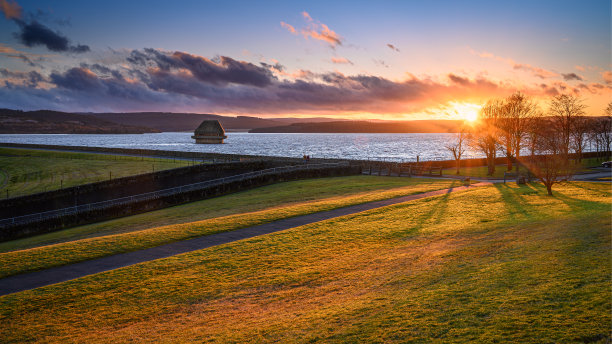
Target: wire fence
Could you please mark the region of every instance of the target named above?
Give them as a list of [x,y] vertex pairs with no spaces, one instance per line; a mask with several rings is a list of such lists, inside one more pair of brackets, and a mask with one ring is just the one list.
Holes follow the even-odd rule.
[[271,168],[227,177],[170,188],[146,193],[123,197],[99,202],[91,203],[49,211],[14,217],[0,220],[0,228],[3,228],[37,222],[45,220],[69,215],[73,215],[94,210],[100,210],[121,205],[127,205],[138,202],[152,200],[198,190],[229,183],[251,179],[266,175],[272,175],[280,173],[326,168],[332,168],[350,166],[349,162],[341,162],[337,163],[329,163],[309,164],[290,166]]
[[[17,155],[0,153],[0,197],[5,198],[29,195],[34,193],[50,191],[83,184],[104,181],[146,173],[203,164],[215,163],[214,159],[210,160],[178,157],[179,156],[157,157],[100,154],[96,153],[66,153],[50,151],[44,152],[28,151],[28,154]],[[17,158],[38,159],[34,165],[21,164],[19,160],[12,161]],[[82,160],[95,161],[95,165],[82,162]],[[72,163],[66,164],[67,160],[78,161],[76,166]],[[232,162],[240,160],[224,159],[220,162]],[[12,166],[17,168],[8,168],[2,164]],[[33,168],[44,166],[44,168],[37,170]]]

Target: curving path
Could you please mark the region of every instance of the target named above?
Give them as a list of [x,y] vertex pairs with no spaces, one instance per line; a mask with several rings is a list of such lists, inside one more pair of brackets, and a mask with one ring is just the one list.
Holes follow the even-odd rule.
[[468,189],[492,184],[486,181],[468,186],[462,186],[366,203],[279,220],[270,223],[194,238],[137,251],[114,255],[34,272],[7,277],[0,280],[0,296],[62,282],[110,270],[202,249],[223,244],[289,229],[342,216],[349,215],[369,210],[396,204]]

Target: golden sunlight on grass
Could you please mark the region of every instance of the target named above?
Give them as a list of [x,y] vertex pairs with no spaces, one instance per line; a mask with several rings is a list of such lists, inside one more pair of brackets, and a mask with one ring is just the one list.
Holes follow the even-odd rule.
[[494,185],[386,207],[294,228],[286,231],[119,269],[0,298],[0,336],[3,342],[89,343],[126,342],[194,342],[373,343],[426,342],[485,343],[506,342],[604,343],[608,337],[610,320],[610,190],[607,184],[574,182],[560,186],[554,197],[548,197],[542,184]]

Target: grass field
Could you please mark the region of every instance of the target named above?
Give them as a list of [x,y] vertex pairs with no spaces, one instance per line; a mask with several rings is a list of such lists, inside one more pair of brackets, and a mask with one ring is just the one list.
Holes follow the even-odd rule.
[[414,342],[461,343],[605,343],[610,336],[611,310],[610,269],[610,218],[611,192],[609,184],[573,183],[561,186],[551,198],[539,184],[489,186],[387,207],[169,258],[137,265],[0,298],[0,337],[5,342],[95,343],[108,342],[341,342],[394,343]]
[[[503,179],[504,175],[504,172],[507,172],[507,165],[501,164],[496,166],[495,171],[492,176],[487,176],[488,170],[487,166],[469,167],[464,167],[460,168],[459,176],[467,176],[483,178],[484,177],[491,177],[499,179]],[[602,159],[594,158],[590,158],[586,159],[582,159],[580,164],[581,166],[579,170],[582,172],[588,172],[590,167],[595,167],[601,165]],[[449,169],[445,169],[441,172],[446,175],[456,175],[456,168]],[[516,165],[513,165],[512,173],[516,173]],[[524,172],[524,168],[520,169]]]
[[[299,181],[277,184],[244,192],[111,221],[66,230],[0,244],[2,250],[23,250],[0,253],[0,277],[61,265],[104,256],[146,248],[184,239],[257,225],[288,217],[297,216],[372,201],[441,189],[460,185],[459,181],[439,180],[428,180],[367,176],[353,176]],[[65,242],[39,247],[35,247],[50,241]],[[91,238],[79,239],[84,236],[95,236]]]
[[35,150],[0,147],[0,197],[13,197],[78,185],[128,176],[190,165],[192,161],[114,155]]

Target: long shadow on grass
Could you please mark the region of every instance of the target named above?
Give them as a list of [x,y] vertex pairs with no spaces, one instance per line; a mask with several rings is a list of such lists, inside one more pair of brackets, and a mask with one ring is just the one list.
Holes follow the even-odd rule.
[[[578,198],[570,197],[564,193],[557,191],[556,193],[553,189],[553,196],[564,203],[574,211],[596,211],[609,209],[610,206],[609,203],[587,200]],[[577,185],[572,184],[573,187],[576,187]]]
[[[406,229],[406,230],[398,232],[394,237],[400,237],[404,238],[408,235],[415,233],[428,226],[432,224],[437,224],[441,223],[445,220],[444,217],[447,211],[448,205],[451,192],[450,190],[441,196],[435,197],[429,200],[428,201],[430,210],[422,214],[415,219],[416,225]],[[428,220],[434,219],[435,217],[435,222],[429,222]],[[453,185],[450,187],[454,187],[458,185]]]
[[[527,195],[533,193],[540,195],[543,197],[552,197],[564,203],[574,211],[583,211],[591,209],[594,210],[607,209],[609,203],[587,200],[568,196],[565,191],[561,191],[553,186],[553,196],[548,196],[545,186],[540,183],[531,183],[519,188],[511,188],[507,186],[498,184],[496,188],[501,189],[506,188],[510,191],[506,194],[514,194],[515,198],[522,199],[521,195]],[[602,190],[571,182],[563,185],[583,189],[595,193],[602,194]],[[525,213],[530,218],[532,218],[534,214]],[[529,207],[529,205],[523,201],[522,204]],[[506,202],[507,200],[502,192],[502,196]],[[532,191],[528,191],[529,188]]]
[[528,184],[517,186],[519,187],[511,187],[505,184],[494,184],[495,188],[497,189],[501,196],[507,209],[507,213],[511,220],[524,219],[532,220],[534,218],[534,214],[526,210],[532,208],[523,198],[524,195],[534,194],[539,192],[536,186]]
[[[571,185],[574,187],[585,190],[602,195],[609,195],[609,192],[606,192],[596,186],[600,186],[594,183],[572,183]],[[608,191],[610,191],[610,184],[608,187]]]

